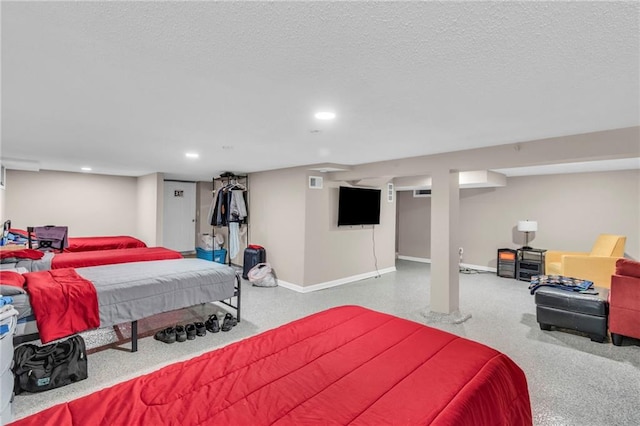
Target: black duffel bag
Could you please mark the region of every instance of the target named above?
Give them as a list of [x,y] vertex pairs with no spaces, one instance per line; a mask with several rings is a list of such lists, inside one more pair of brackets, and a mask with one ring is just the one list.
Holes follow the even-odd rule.
[[15,376],[14,389],[15,394],[19,394],[24,391],[29,392],[38,392],[60,387],[88,378],[87,361],[85,342],[81,336],[77,335],[65,340],[43,346],[38,346],[31,344],[25,344],[15,348],[13,372]]

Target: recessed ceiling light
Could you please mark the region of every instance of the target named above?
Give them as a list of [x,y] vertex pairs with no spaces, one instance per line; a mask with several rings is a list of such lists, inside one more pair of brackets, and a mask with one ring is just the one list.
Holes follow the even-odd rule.
[[199,154],[197,153],[196,153],[189,152],[184,155],[188,158],[199,158]]
[[90,171],[93,169],[90,167],[81,167],[81,170],[84,171]]
[[324,120],[331,120],[335,118],[336,116],[336,114],[332,112],[324,111],[322,112],[318,112],[315,114],[315,118],[317,119]]

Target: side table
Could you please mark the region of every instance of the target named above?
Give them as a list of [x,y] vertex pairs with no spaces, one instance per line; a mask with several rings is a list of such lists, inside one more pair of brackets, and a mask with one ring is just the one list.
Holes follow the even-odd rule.
[[517,250],[516,273],[517,280],[530,281],[531,276],[538,275],[543,275],[545,272],[545,255],[546,249],[521,248]]

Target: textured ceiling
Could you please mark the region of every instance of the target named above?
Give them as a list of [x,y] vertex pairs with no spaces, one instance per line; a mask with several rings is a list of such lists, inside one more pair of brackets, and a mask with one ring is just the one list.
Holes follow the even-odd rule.
[[[249,172],[316,163],[356,164],[639,125],[639,9],[638,2],[91,2],[1,2],[2,36],[2,158],[37,161],[43,169],[78,171],[87,164],[97,173],[137,175],[159,171],[179,179],[207,179],[225,170]],[[337,117],[333,122],[317,123],[312,114],[319,109],[335,110]],[[183,156],[186,151],[198,151],[200,158],[192,161]]]

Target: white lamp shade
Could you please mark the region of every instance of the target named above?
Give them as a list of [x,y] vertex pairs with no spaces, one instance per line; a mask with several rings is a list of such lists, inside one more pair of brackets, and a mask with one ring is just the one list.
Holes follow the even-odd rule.
[[519,221],[517,227],[518,231],[525,232],[533,232],[537,231],[538,226],[537,221],[533,221],[525,220],[523,221]]

